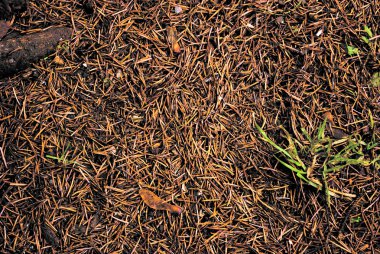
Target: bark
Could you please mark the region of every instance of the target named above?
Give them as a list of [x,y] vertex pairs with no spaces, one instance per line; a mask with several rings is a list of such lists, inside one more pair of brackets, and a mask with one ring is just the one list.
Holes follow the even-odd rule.
[[4,39],[0,41],[0,79],[25,69],[38,60],[54,52],[60,40],[69,40],[73,29],[64,27],[62,28],[51,28],[45,31],[14,38]]

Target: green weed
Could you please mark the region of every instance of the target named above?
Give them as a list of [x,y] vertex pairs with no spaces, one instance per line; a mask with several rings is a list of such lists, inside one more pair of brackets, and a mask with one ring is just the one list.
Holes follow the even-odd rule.
[[66,53],[67,52],[69,51],[69,41],[63,41],[62,43],[58,44],[56,48],[57,48],[57,50],[63,49]]
[[[361,36],[361,39],[370,46],[371,46],[371,42],[370,39],[374,36],[370,28],[366,25],[363,28],[363,30],[366,34],[366,36]],[[351,56],[359,54],[360,49],[353,46],[346,44],[347,52],[349,56]]]
[[301,130],[306,141],[301,141],[294,138],[281,126],[282,130],[285,134],[288,144],[286,148],[282,147],[274,142],[260,126],[256,124],[256,127],[261,135],[262,139],[273,147],[277,152],[275,158],[286,168],[294,172],[296,176],[304,182],[314,187],[318,190],[324,190],[329,204],[330,196],[346,197],[351,198],[356,195],[343,192],[330,188],[328,182],[331,174],[338,172],[344,168],[352,166],[362,166],[367,167],[373,164],[377,167],[380,156],[372,160],[367,158],[368,151],[378,146],[378,144],[374,142],[365,143],[358,134],[339,139],[334,139],[325,135],[327,120],[326,118],[318,129],[316,134],[312,136],[308,134],[306,130],[302,128]]
[[370,28],[366,25],[365,25],[363,29],[364,29],[364,30],[367,34],[367,36],[362,36],[361,39],[368,44],[370,44],[370,38],[374,37],[373,36],[373,34]]

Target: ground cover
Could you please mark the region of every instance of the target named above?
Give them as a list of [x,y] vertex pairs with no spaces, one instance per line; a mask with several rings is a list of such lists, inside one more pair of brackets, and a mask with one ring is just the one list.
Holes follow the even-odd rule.
[[11,30],[30,34],[52,26],[72,27],[72,40],[60,42],[54,54],[40,60],[31,68],[0,81],[0,252],[5,253],[378,253],[380,249],[379,135],[380,5],[378,1],[237,1],[108,1],[104,0],[66,1],[29,1],[28,10],[14,19]]

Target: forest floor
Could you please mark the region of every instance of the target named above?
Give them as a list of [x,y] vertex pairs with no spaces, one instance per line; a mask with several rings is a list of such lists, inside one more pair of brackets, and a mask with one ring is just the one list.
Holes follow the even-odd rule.
[[[72,27],[72,40],[60,42],[55,53],[39,61],[31,68],[0,81],[0,253],[339,253],[380,253],[380,175],[379,170],[380,130],[380,5],[378,1],[291,1],[285,0],[231,1],[111,1],[101,0],[53,1],[30,1],[28,10],[14,20],[10,32],[31,33],[50,27]],[[152,209],[141,198],[140,189],[150,190],[167,202],[182,207],[179,214]]]

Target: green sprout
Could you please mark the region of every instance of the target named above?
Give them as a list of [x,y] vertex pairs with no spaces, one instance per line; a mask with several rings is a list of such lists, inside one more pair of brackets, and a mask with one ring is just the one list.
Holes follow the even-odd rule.
[[70,147],[70,144],[68,144],[68,145],[61,156],[59,157],[54,156],[50,155],[46,155],[46,158],[51,159],[57,160],[59,164],[60,163],[63,163],[64,165],[75,164],[77,163],[74,161],[67,160],[67,154],[68,156],[67,152]]
[[362,218],[360,216],[356,216],[358,217],[351,218],[351,223],[358,223],[362,221]]
[[366,25],[365,25],[363,29],[366,32],[367,36],[361,36],[361,39],[366,43],[369,45],[370,45],[370,40],[373,36],[373,34],[370,28]]
[[374,37],[373,36],[373,34],[370,28],[366,25],[364,27],[364,31],[367,33],[370,38]]
[[353,46],[346,45],[347,49],[347,52],[349,56],[357,55],[359,53],[359,49]]

